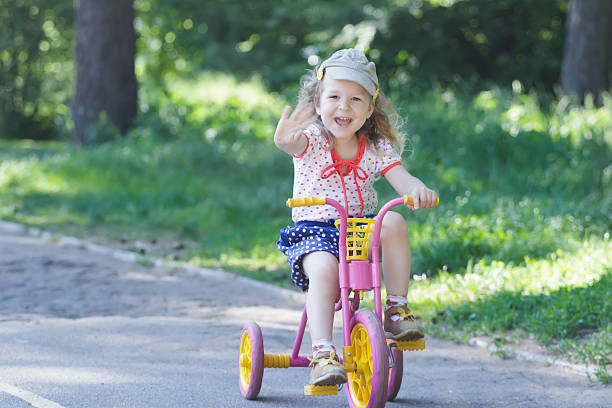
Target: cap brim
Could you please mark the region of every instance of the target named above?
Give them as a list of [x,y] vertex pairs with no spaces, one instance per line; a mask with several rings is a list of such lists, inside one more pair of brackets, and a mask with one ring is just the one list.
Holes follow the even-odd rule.
[[377,87],[368,77],[368,76],[358,71],[349,68],[343,67],[331,66],[325,68],[325,76],[328,76],[333,79],[340,80],[349,80],[357,83],[364,87],[364,88],[371,96],[375,95]]

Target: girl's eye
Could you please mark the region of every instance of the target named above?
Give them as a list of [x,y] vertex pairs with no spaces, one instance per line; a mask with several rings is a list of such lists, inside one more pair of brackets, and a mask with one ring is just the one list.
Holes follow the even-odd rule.
[[361,98],[357,97],[356,97],[351,98],[355,101],[361,101]]
[[336,95],[330,95],[329,98],[332,99],[336,99],[339,97]]

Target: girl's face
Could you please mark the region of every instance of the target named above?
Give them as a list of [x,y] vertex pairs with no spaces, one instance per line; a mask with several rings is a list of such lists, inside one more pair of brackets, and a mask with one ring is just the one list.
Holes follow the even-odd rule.
[[371,102],[372,98],[362,86],[355,82],[347,80],[338,80],[327,77],[323,78],[322,89],[319,97],[315,102],[315,110],[319,114],[326,129],[339,139],[349,139],[355,137],[356,133],[363,125],[373,112],[374,106]]

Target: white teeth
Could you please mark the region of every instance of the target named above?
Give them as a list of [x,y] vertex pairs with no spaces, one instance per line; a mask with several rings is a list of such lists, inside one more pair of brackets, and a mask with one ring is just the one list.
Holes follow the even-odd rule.
[[335,121],[338,126],[345,127],[349,126],[352,122],[352,119],[348,117],[338,117],[334,119],[336,120]]

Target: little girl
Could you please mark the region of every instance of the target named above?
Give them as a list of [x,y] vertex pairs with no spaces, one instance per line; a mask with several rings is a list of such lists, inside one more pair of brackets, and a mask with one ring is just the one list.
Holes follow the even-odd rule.
[[[298,106],[292,114],[290,105],[286,107],[277,126],[274,137],[276,147],[293,156],[294,170],[293,197],[325,196],[343,203],[349,217],[373,217],[377,208],[377,194],[373,187],[374,181],[381,177],[386,179],[399,195],[408,195],[414,198],[413,210],[433,207],[438,195],[417,178],[409,174],[401,164],[403,136],[392,123],[386,111],[393,112],[389,102],[380,92],[375,66],[362,52],[355,49],[344,49],[336,52],[316,70],[303,78]],[[332,385],[346,382],[347,378],[332,342],[334,307],[339,296],[338,251],[339,234],[333,223],[340,216],[331,206],[295,207],[291,215],[296,226],[281,229],[277,246],[286,256],[292,271],[291,278],[298,287],[307,292],[306,304],[313,355],[310,385]],[[424,333],[407,307],[406,301],[410,272],[410,251],[408,230],[402,215],[391,211],[384,217],[381,238],[384,279],[387,291],[384,326],[386,336],[398,340],[412,340],[422,338]]]

